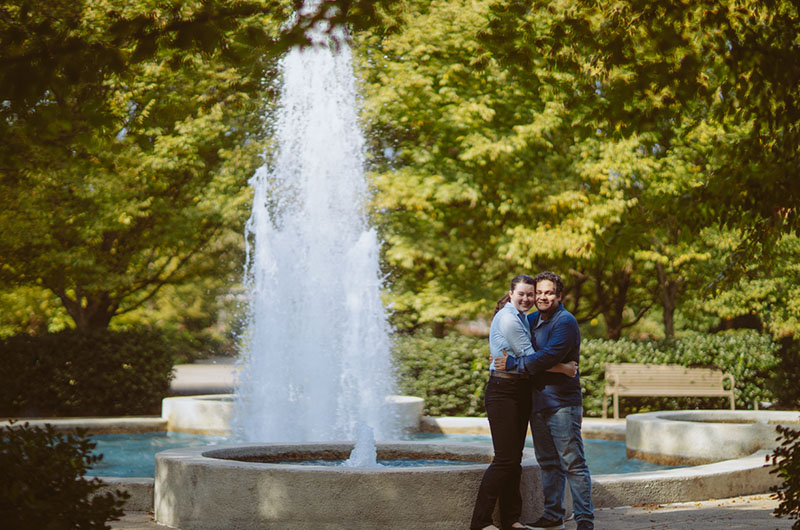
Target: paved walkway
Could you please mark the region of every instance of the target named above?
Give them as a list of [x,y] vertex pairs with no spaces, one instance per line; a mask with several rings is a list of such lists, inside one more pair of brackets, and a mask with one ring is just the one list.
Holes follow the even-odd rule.
[[[651,505],[632,507],[604,508],[596,511],[596,530],[641,530],[645,529],[664,530],[729,530],[733,529],[790,530],[793,521],[785,518],[776,518],[771,513],[779,503],[766,494],[728,499],[661,505]],[[121,521],[111,522],[112,530],[162,530],[166,527],[153,521],[151,514],[140,512],[132,512],[126,514]],[[576,525],[574,521],[567,521],[566,526],[567,530],[574,530]]]
[[170,394],[175,395],[225,394],[233,392],[235,378],[238,368],[234,365],[235,359],[231,357],[216,357],[196,362],[192,364],[179,364],[175,366],[175,378],[171,381]]

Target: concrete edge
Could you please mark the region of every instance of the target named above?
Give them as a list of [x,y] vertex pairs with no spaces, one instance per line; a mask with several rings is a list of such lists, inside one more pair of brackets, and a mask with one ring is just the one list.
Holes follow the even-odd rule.
[[88,434],[144,433],[149,432],[167,432],[167,419],[155,416],[142,416],[140,417],[124,417],[90,418],[81,417],[75,418],[20,418],[11,420],[0,421],[0,429],[9,426],[21,426],[27,423],[31,426],[43,428],[48,424],[57,432],[69,432],[78,429],[86,429]]
[[774,474],[769,473],[772,468],[767,462],[766,457],[772,452],[763,450],[745,457],[705,465],[653,472],[645,472],[614,475],[599,475],[593,478],[593,499],[595,507],[610,507],[633,506],[643,504],[663,504],[735,497],[745,495],[769,493],[771,487],[781,484],[781,480]]
[[[420,424],[420,431],[427,432],[449,434],[479,434],[490,435],[490,430],[487,417],[438,417],[422,416]],[[626,440],[626,423],[624,419],[618,420],[594,418],[584,418],[582,424],[582,433],[585,438],[621,441]]]
[[698,465],[745,457],[761,450],[773,450],[777,445],[776,425],[800,424],[800,413],[793,411],[682,410],[678,411],[661,411],[632,414],[626,417],[626,447],[628,456],[651,462],[668,465]]

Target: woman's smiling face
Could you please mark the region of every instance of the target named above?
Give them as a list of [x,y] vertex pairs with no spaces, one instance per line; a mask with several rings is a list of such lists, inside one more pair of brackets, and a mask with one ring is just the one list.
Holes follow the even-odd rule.
[[518,311],[523,312],[527,312],[533,307],[535,300],[535,286],[521,282],[519,282],[509,294],[511,299],[511,302]]

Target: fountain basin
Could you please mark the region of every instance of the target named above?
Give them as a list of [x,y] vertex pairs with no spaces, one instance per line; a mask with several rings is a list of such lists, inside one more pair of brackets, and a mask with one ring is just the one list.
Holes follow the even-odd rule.
[[[154,506],[156,521],[185,530],[269,529],[284,530],[322,529],[327,530],[361,529],[366,530],[391,528],[401,530],[468,528],[480,480],[492,456],[492,448],[465,444],[434,444],[422,442],[378,442],[378,458],[432,458],[486,462],[481,464],[370,468],[280,464],[270,462],[301,459],[347,458],[354,445],[350,443],[247,444],[168,450],[156,455]],[[542,514],[542,494],[539,469],[531,449],[526,449],[522,466],[523,520],[534,520]]]
[[[167,422],[167,430],[171,432],[183,432],[199,434],[220,435],[227,435],[231,434],[230,424],[233,417],[235,394],[210,394],[208,395],[186,396],[166,398],[162,400],[162,419]],[[424,405],[424,399],[411,396],[389,395],[386,399],[389,414],[393,415],[399,429],[403,432],[418,432]]]
[[698,465],[745,457],[761,450],[771,450],[777,447],[775,426],[779,424],[797,426],[800,422],[800,414],[796,411],[697,410],[693,411],[663,411],[627,415],[626,420],[626,434],[627,456],[665,465]]

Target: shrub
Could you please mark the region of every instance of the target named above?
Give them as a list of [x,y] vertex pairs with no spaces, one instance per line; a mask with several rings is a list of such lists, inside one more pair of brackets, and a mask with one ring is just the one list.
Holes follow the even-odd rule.
[[487,340],[457,335],[450,335],[443,338],[436,338],[426,333],[398,337],[395,341],[393,351],[399,390],[403,393],[425,398],[425,413],[434,416],[485,416],[483,397],[489,368],[489,349]]
[[4,359],[0,373],[0,415],[15,417],[88,416],[155,414],[160,412],[161,399],[167,395],[172,374],[172,361],[175,354],[174,345],[157,332],[148,330],[118,332],[108,331],[85,333],[69,330],[37,337],[17,336],[0,341],[0,358]]
[[782,485],[770,488],[774,493],[773,497],[780,501],[778,506],[773,513],[779,517],[786,515],[791,519],[796,519],[791,529],[800,530],[800,431],[778,425],[777,430],[779,434],[778,440],[782,442],[767,459],[776,467],[769,473],[776,473],[783,481]]
[[783,408],[793,410],[800,407],[800,385],[796,384],[796,381],[800,380],[800,341],[793,337],[785,337],[779,340],[780,348],[778,355],[779,360],[778,365],[774,371],[771,387],[772,387],[779,406]]
[[4,528],[39,530],[89,530],[110,528],[105,522],[118,519],[123,513],[122,507],[130,495],[121,491],[98,494],[97,490],[103,485],[97,477],[89,481],[84,477],[87,467],[97,462],[102,457],[90,454],[95,445],[87,439],[83,430],[75,434],[58,435],[48,424],[44,429],[24,425],[7,426],[0,441],[0,468],[3,476],[0,482],[0,519]]

